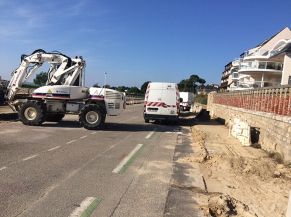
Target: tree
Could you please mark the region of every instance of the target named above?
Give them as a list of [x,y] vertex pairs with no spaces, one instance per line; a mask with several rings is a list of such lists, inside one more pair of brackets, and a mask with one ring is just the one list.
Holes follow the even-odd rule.
[[140,94],[141,93],[139,89],[140,88],[134,87],[130,87],[127,92],[129,94]]
[[124,86],[119,86],[115,89],[120,92],[124,92],[128,89],[130,89],[128,87]]
[[36,77],[33,81],[33,83],[39,86],[44,86],[46,84],[48,77],[48,73],[46,72],[40,72],[40,73],[36,75]]
[[198,87],[205,84],[207,82],[202,78],[201,78],[197,75],[192,75],[187,79],[181,80],[178,84],[179,90],[185,92],[191,92],[196,93],[197,91],[196,92],[197,87]]
[[151,81],[147,81],[143,83],[140,90],[142,91],[140,92],[144,94],[146,91],[147,87],[150,82]]

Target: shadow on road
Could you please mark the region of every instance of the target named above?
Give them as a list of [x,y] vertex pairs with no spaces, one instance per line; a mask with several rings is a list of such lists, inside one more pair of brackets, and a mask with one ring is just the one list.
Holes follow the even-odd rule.
[[51,127],[66,128],[82,128],[82,127],[78,121],[72,121],[62,120],[64,121],[56,122],[45,122],[39,127]]
[[[194,118],[185,119],[181,118],[180,119],[178,123],[173,123],[169,122],[169,123],[164,122],[160,123],[156,122],[146,123],[137,124],[139,123],[122,123],[106,122],[100,129],[100,130],[105,131],[126,131],[131,132],[152,131],[160,132],[175,131],[180,131],[181,126],[189,126],[194,124]],[[40,126],[43,127],[47,127],[68,128],[82,128],[81,124],[77,121],[70,121],[64,120],[58,123],[54,122],[45,122]]]
[[[179,125],[171,125],[148,123],[150,124],[144,124],[124,123],[114,123],[106,122],[101,128],[97,130],[106,131],[122,131],[120,132],[126,131],[131,132],[152,131],[162,132],[173,131],[179,131],[180,127]],[[82,128],[81,124],[77,121],[62,121],[57,123],[55,122],[45,122],[39,127],[46,127],[67,128]]]
[[[187,112],[189,113],[183,113],[178,122],[179,123],[169,122],[161,122],[139,123],[124,123],[105,122],[105,123],[100,130],[107,131],[126,131],[131,132],[150,131],[165,132],[170,131],[174,132],[176,131],[180,131],[181,127],[184,126],[193,126],[195,122],[195,116],[191,113]],[[82,128],[81,124],[76,120],[63,120],[59,122],[45,122],[39,127],[65,128],[69,128],[74,129]],[[19,121],[17,113],[13,113],[15,114],[6,114],[8,115],[1,114],[0,116],[0,120],[11,121]]]
[[0,121],[17,121],[18,119],[18,114],[16,113],[0,113]]

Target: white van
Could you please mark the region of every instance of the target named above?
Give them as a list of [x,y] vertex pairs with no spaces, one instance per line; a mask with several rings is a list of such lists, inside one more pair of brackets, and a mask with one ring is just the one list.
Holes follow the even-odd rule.
[[180,107],[182,111],[190,111],[191,107],[194,103],[194,93],[190,92],[180,92],[180,98],[184,101],[180,102]]
[[151,120],[167,120],[178,121],[180,110],[180,96],[177,84],[173,83],[152,82],[148,84],[145,96],[144,107],[144,119],[147,124]]

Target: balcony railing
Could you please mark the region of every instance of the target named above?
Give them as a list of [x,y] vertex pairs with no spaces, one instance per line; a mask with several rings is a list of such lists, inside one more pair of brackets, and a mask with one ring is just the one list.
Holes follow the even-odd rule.
[[269,50],[259,50],[257,51],[252,53],[246,56],[267,56],[269,54]]
[[254,80],[256,81],[247,81],[241,82],[243,81],[238,81],[237,80],[236,85],[231,86],[230,89],[231,91],[235,90],[252,89],[264,87],[276,87],[280,86],[280,84],[279,82],[263,81],[258,81]]
[[239,66],[239,65],[242,60],[242,58],[238,58],[234,60],[233,59],[232,65],[235,66]]
[[260,61],[259,61],[243,61],[245,62],[241,62],[240,66],[240,70],[238,71],[253,70],[273,70],[282,71],[283,67],[283,64],[279,62]]

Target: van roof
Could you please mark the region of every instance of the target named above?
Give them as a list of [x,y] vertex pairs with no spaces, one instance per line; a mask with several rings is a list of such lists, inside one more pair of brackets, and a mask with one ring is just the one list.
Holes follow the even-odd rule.
[[149,83],[150,87],[158,87],[163,86],[170,85],[173,86],[171,85],[175,86],[178,85],[176,83],[162,82],[151,82]]

